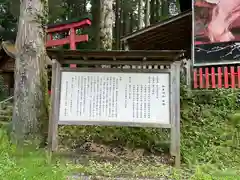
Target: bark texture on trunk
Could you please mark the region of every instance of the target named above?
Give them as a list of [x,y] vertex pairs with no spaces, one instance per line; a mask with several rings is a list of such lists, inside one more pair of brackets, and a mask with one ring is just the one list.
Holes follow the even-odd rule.
[[44,139],[38,139],[43,137],[43,133],[47,132],[47,128],[48,110],[47,78],[46,62],[47,58],[45,46],[46,34],[45,26],[47,22],[48,8],[48,0],[20,0],[20,15],[18,27],[18,32],[15,46],[17,50],[16,60],[15,75],[14,106],[13,115],[13,137],[16,143],[22,143],[26,140],[38,140],[32,143],[39,143]]
[[138,29],[142,29],[144,26],[144,20],[143,5],[143,1],[142,0],[138,0]]
[[84,16],[87,12],[87,0],[84,0],[83,5],[83,14]]
[[100,0],[91,0],[91,5],[92,5],[91,9],[91,13],[93,17],[92,22],[92,26],[93,36],[94,34],[93,39],[93,46],[95,49],[99,49],[100,47],[100,30],[99,32],[100,26]]
[[124,36],[130,33],[130,14],[129,9],[126,8],[123,12],[122,16],[123,14],[123,36]]
[[162,14],[163,16],[162,9],[163,11],[164,1],[166,0],[156,0],[155,11],[156,11],[155,22],[159,22],[161,18]]
[[145,27],[149,26],[150,24],[150,0],[146,0],[145,4],[146,2],[145,7]]
[[124,18],[125,22],[125,28],[124,26],[125,32],[124,32],[126,36],[127,34],[131,33],[130,24],[130,18],[131,16],[129,12],[128,12],[125,14],[126,18]]
[[130,32],[133,32],[134,30],[134,26],[135,28],[134,23],[135,19],[134,16],[133,11],[131,11],[130,14]]
[[150,24],[154,24],[156,19],[155,13],[156,15],[155,10],[155,6],[156,6],[155,2],[156,4],[155,0],[151,0],[150,3]]
[[112,49],[112,38],[113,20],[114,19],[113,12],[113,0],[101,0],[100,3],[100,45],[101,49],[110,50]]
[[116,37],[116,49],[120,49],[120,33],[121,19],[120,20],[121,16],[120,18],[121,10],[121,4],[120,0],[116,0],[116,4],[115,17],[115,22],[116,34],[115,39]]
[[124,4],[125,6],[124,1],[125,0],[121,0],[121,4],[120,15],[120,37],[124,36],[124,15],[125,9]]
[[168,17],[169,15],[169,5],[168,7],[169,3],[168,5],[168,0],[162,0],[162,4],[161,7],[162,11],[162,15],[164,19]]

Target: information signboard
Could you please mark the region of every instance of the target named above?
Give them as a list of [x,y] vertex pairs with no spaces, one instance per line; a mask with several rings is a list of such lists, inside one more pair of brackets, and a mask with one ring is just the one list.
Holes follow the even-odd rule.
[[[58,51],[55,55],[59,60],[53,60],[52,69],[51,94],[51,105],[49,121],[48,145],[50,151],[57,151],[58,147],[58,129],[59,125],[78,125],[82,126],[86,125],[109,126],[144,127],[165,128],[170,129],[170,154],[175,157],[175,166],[180,167],[180,68],[181,62],[179,59],[181,56],[181,51],[176,53],[169,51],[120,51],[114,52],[110,51],[104,52],[98,52],[94,51],[86,52],[64,51],[61,56]],[[73,68],[64,67],[66,64],[77,64],[82,66]]]
[[59,124],[67,124],[76,123],[77,121],[90,122],[107,122],[127,124],[131,123],[144,124],[170,124],[170,106],[169,102],[170,98],[169,94],[170,80],[169,73],[118,73],[96,72],[62,72],[61,83],[59,120]]
[[230,64],[239,63],[240,43],[240,38],[239,34],[240,30],[240,0],[194,0],[193,3],[193,38],[194,36],[193,57],[194,65],[197,66],[209,65],[226,64]]

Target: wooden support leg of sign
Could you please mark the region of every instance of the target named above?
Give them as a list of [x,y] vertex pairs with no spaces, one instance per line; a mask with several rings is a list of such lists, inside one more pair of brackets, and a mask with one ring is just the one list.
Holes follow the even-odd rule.
[[58,114],[59,108],[58,110],[59,104],[59,98],[56,96],[59,96],[60,86],[60,70],[61,66],[59,62],[55,60],[53,60],[52,67],[52,73],[51,92],[51,108],[49,118],[49,122],[48,141],[48,145],[49,151],[55,151],[57,150],[58,142],[58,136],[57,138],[58,130]]
[[171,155],[175,157],[175,165],[178,169],[179,168],[181,163],[180,150],[180,62],[176,62],[171,65],[171,109],[171,148],[170,146]]
[[186,84],[188,88],[191,88],[191,84],[192,80],[191,82],[192,72],[192,67],[191,62],[192,64],[191,60],[188,59],[186,62]]
[[176,146],[176,150],[175,163],[176,167],[180,167],[181,160],[180,145],[180,123],[181,119],[180,114],[180,62],[176,62],[176,90],[175,95],[176,97],[175,102],[176,100],[175,104],[176,116],[175,124],[176,136],[176,142],[175,140]]

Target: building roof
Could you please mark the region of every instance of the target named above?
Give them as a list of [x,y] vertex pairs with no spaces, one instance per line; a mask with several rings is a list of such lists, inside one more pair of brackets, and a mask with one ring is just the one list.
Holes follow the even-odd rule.
[[82,17],[71,19],[66,21],[53,24],[48,24],[47,27],[49,28],[53,28],[61,26],[68,24],[70,24],[86,20],[90,20],[91,22],[91,16],[82,16]]
[[[121,60],[121,63],[127,63],[131,62],[134,64],[139,64],[140,60],[143,63],[158,62],[164,63],[171,62],[182,59],[184,55],[185,51],[183,50],[142,50],[120,51],[113,51],[91,50],[74,50],[52,49],[47,49],[48,58],[48,62],[49,66],[52,62],[51,59],[55,59],[59,60],[63,64],[87,64],[92,63],[97,65],[97,64],[105,62],[108,64],[114,61],[117,65]],[[0,65],[5,63],[10,59],[6,57],[10,57],[15,60],[16,55],[16,50],[14,44],[8,41],[5,41],[0,44]]]
[[14,59],[15,59],[16,52],[15,45],[9,41],[3,41],[1,45],[2,50],[10,57]]
[[182,49],[189,50],[191,49],[192,33],[192,14],[191,10],[188,10],[178,15],[157,23],[127,35],[121,38],[122,43],[123,42],[127,42],[129,49],[134,49],[158,50],[162,49],[173,50],[178,50]]
[[158,62],[172,62],[178,60],[180,60],[184,55],[185,51],[179,50],[141,50],[119,51],[112,51],[90,50],[61,50],[49,49],[47,50],[48,56],[52,59],[56,59],[61,62],[59,63],[66,64],[82,64],[80,65],[87,64],[92,63],[92,64],[96,63],[95,65],[99,64],[103,64],[103,62],[107,63],[108,64],[112,62],[112,63],[116,64],[124,61],[125,62],[129,63],[130,61],[136,64],[136,62],[147,62],[151,61]]
[[[6,55],[14,59],[15,59],[17,51],[16,53],[15,43],[14,45],[12,42],[8,41],[3,41],[2,43],[1,41],[0,48],[0,60],[1,62],[1,58]],[[50,64],[51,64],[51,61],[49,57],[47,59],[47,63]]]

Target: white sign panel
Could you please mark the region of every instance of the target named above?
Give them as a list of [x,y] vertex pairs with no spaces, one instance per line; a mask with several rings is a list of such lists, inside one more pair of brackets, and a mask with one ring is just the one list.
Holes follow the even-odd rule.
[[61,88],[59,121],[65,122],[78,121],[109,122],[126,123],[131,122],[129,123],[166,124],[170,124],[169,82],[170,77],[168,73],[109,73],[87,72],[62,72]]

